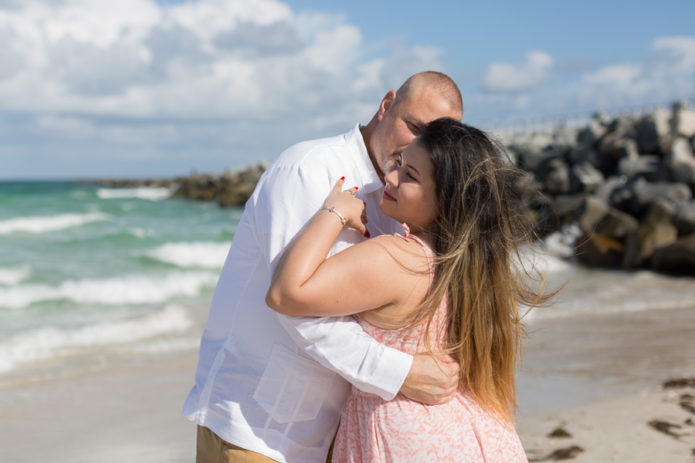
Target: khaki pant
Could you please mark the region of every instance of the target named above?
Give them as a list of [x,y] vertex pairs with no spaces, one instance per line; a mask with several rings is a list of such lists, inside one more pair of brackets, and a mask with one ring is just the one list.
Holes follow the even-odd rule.
[[259,453],[244,449],[227,442],[223,440],[206,427],[198,426],[197,431],[197,444],[196,463],[277,463],[277,461]]

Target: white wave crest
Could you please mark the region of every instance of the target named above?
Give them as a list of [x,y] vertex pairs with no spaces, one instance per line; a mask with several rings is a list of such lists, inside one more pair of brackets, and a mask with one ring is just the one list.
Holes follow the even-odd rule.
[[63,355],[84,349],[124,344],[165,335],[182,333],[195,324],[187,315],[184,308],[172,305],[157,312],[133,319],[100,323],[72,329],[60,329],[52,327],[41,328],[15,335],[0,343],[0,371],[7,371],[19,364]]
[[524,247],[520,249],[521,267],[526,270],[538,272],[542,275],[547,275],[572,269],[574,265],[535,246],[531,247]]
[[30,270],[29,266],[19,266],[21,267],[16,267],[0,268],[0,285],[13,286],[19,283],[24,280],[29,276]]
[[120,304],[157,303],[164,302],[175,296],[194,296],[200,293],[201,289],[215,284],[218,276],[212,273],[198,272],[179,272],[160,276],[133,276],[95,280],[88,280],[66,281],[55,287],[44,285],[22,285],[4,289],[0,287],[0,306],[15,309],[23,308],[37,302],[55,300],[68,300],[80,303],[91,303],[111,305]]
[[565,225],[561,230],[551,233],[543,239],[543,245],[549,254],[556,256],[568,258],[572,257],[574,254],[574,247],[577,240],[582,234],[580,227],[577,224]]
[[45,216],[21,217],[0,221],[0,235],[19,232],[34,233],[44,233],[82,225],[90,222],[106,220],[109,216],[102,213],[95,212],[83,214],[74,214],[70,213],[51,216]]
[[166,199],[171,195],[171,191],[169,188],[159,187],[139,187],[135,188],[99,188],[96,193],[100,199],[118,199],[133,198],[149,200],[153,201]]
[[152,231],[151,230],[139,227],[136,227],[128,229],[129,234],[138,238],[145,238],[153,235]]
[[149,257],[167,263],[173,264],[180,267],[199,267],[215,269],[220,269],[223,265],[229,249],[229,243],[206,242],[182,242],[178,243],[168,243],[158,247],[144,254]]

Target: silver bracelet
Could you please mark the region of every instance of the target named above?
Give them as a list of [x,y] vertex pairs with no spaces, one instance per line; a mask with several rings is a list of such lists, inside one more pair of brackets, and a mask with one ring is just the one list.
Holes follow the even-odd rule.
[[345,226],[347,221],[345,217],[333,206],[324,206],[319,210],[326,210],[338,216],[341,221],[342,225]]

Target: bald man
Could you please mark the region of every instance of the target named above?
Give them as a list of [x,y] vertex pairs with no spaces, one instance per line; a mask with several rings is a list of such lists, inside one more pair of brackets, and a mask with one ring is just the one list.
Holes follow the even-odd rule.
[[343,230],[332,250],[333,254],[372,235],[402,231],[399,224],[380,213],[379,206],[385,166],[407,146],[427,123],[442,116],[461,120],[463,108],[460,93],[455,83],[443,73],[428,71],[412,75],[397,91],[391,90],[381,100],[377,112],[366,126],[357,125],[344,135],[299,143],[285,150],[261,177],[240,221],[216,289],[201,344],[195,383],[184,405],[184,416],[198,424],[197,462],[269,462],[308,463],[325,461],[351,385],[390,401],[399,392],[412,400],[432,404],[444,401],[456,390],[459,366],[446,356],[425,353],[412,356],[385,346],[368,336],[352,318],[302,318],[279,315],[264,305],[265,296],[276,263],[286,245],[320,207],[337,179],[344,176],[346,185],[359,187],[357,196],[365,202],[368,221],[365,237],[350,229]]

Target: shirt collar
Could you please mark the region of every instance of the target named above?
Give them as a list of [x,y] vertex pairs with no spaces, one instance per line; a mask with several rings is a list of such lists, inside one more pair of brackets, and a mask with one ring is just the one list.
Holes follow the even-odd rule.
[[360,188],[366,195],[383,187],[383,184],[378,175],[371,161],[358,123],[347,135],[348,141],[352,143],[357,147],[358,153],[354,161],[362,181],[362,185]]

